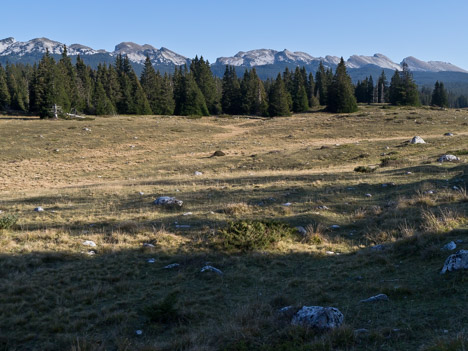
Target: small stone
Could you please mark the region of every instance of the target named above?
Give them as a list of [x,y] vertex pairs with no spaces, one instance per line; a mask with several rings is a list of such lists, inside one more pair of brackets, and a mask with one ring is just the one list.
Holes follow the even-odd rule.
[[455,250],[457,246],[455,242],[453,241],[452,241],[447,244],[443,246],[441,250],[446,250],[448,251]]
[[450,132],[446,132],[448,133],[444,133],[444,137],[445,136],[451,137],[455,135],[454,134]]
[[283,313],[287,312],[293,309],[293,306],[286,306],[278,310],[278,312]]
[[203,267],[200,272],[202,273],[205,272],[213,272],[219,275],[223,275],[223,272],[220,270],[210,265],[207,265]]
[[141,191],[140,190],[139,195],[143,196],[145,193]]
[[146,261],[149,263],[155,263],[155,259],[153,258],[151,258]]
[[163,267],[165,269],[170,269],[175,268],[180,266],[180,264],[176,263],[172,263],[174,264],[170,264]]
[[324,205],[320,205],[322,206],[318,206],[317,209],[322,210],[329,210],[329,207],[328,207]]
[[88,251],[87,254],[91,256],[91,255],[95,255],[97,253],[95,251],[91,250],[92,251]]
[[343,324],[344,317],[342,313],[336,308],[332,307],[310,306],[303,306],[302,309],[297,312],[292,319],[291,324],[295,325],[299,325],[316,329],[321,330],[328,330],[333,329],[339,327]]
[[452,271],[464,269],[468,269],[468,250],[459,250],[458,252],[449,256],[446,260],[444,264],[444,266],[441,272],[441,274],[445,274],[448,270],[450,272]]
[[446,154],[442,156],[438,159],[438,162],[442,163],[445,162],[457,162],[461,160],[457,157],[457,156],[449,154]]
[[388,301],[389,299],[387,295],[385,294],[380,294],[376,295],[360,301],[362,303],[374,302],[379,301]]
[[302,226],[296,226],[295,228],[299,234],[303,235],[304,237],[307,233],[307,230]]
[[90,240],[87,240],[82,243],[82,244],[86,246],[95,247],[97,246],[95,242]]
[[152,203],[155,205],[159,205],[168,208],[181,208],[183,205],[183,201],[179,200],[175,199],[177,198],[167,196],[163,196],[158,198]]
[[333,224],[335,225],[331,225],[330,228],[333,229],[338,229],[341,227],[339,225]]
[[371,197],[373,196],[369,193],[365,194],[366,197]]
[[136,332],[136,335],[140,336],[144,333],[143,332],[142,330],[136,330],[135,334]]
[[215,151],[210,157],[221,157],[226,155],[223,151],[219,150]]
[[326,251],[326,254],[329,255],[335,255],[335,252],[331,251]]
[[154,248],[156,246],[150,243],[144,243],[143,246],[146,247]]
[[39,206],[40,207],[37,207],[33,210],[37,212],[42,212],[45,210],[43,208]]
[[411,175],[412,173],[413,172],[409,171],[405,173],[408,175]]
[[194,174],[195,176],[199,176],[203,175],[203,173],[199,171],[195,171]]
[[192,227],[189,225],[181,225],[177,224],[176,227],[176,228],[181,229],[187,229]]
[[411,139],[410,144],[424,144],[426,143],[420,136],[416,136]]
[[92,130],[86,127],[85,128],[84,126],[83,131],[90,131]]
[[281,205],[286,206],[288,207],[292,205],[292,203],[288,202]]
[[182,215],[184,216],[189,216],[193,214],[192,212],[187,212]]

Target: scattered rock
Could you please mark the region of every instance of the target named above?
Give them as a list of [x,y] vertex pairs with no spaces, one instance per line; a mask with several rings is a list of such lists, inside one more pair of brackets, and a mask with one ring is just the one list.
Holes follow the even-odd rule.
[[82,243],[82,244],[86,246],[95,247],[97,246],[96,243],[90,240],[87,240]]
[[92,130],[86,127],[85,128],[84,126],[83,131],[87,131],[89,132]]
[[389,301],[389,299],[387,295],[385,294],[380,294],[376,295],[360,301],[362,303],[374,302],[379,301]]
[[334,224],[336,225],[331,225],[330,228],[333,229],[339,229],[340,227],[341,226]]
[[287,306],[285,307],[284,307],[278,310],[278,312],[283,313],[285,313],[290,311],[295,307],[291,306]]
[[219,275],[223,275],[223,272],[220,270],[210,265],[207,265],[203,267],[200,272],[209,272],[207,271],[213,272]]
[[335,255],[335,252],[331,251],[326,251],[326,254],[329,255]]
[[364,334],[368,334],[369,332],[369,330],[364,328],[360,328],[362,329],[358,329],[354,330],[354,334],[357,336],[363,335]]
[[156,246],[150,243],[144,243],[143,246],[146,247],[154,248]]
[[329,210],[329,207],[328,207],[324,205],[321,205],[317,207],[317,209],[322,210]]
[[281,205],[286,206],[288,207],[292,205],[292,203],[288,202]]
[[448,132],[443,135],[446,136],[450,137],[454,136],[454,134],[450,132]]
[[438,159],[438,162],[442,163],[445,162],[457,162],[461,160],[457,157],[457,156],[449,154],[446,154],[442,156]]
[[88,251],[87,254],[91,256],[91,255],[95,255],[97,253],[95,251],[91,250],[92,251]]
[[136,335],[140,336],[144,333],[143,332],[142,330],[136,330],[135,334],[136,332]]
[[187,229],[192,227],[189,225],[181,225],[177,224],[176,227],[176,228],[181,229]]
[[218,150],[214,152],[210,157],[221,157],[227,155],[222,151]]
[[176,263],[172,263],[174,264],[170,264],[163,267],[165,269],[170,269],[175,268],[180,266],[180,264]]
[[37,212],[42,212],[45,210],[43,208],[39,206],[40,207],[37,207],[33,210]]
[[143,196],[145,193],[141,191],[140,190],[139,195]]
[[158,198],[153,202],[153,204],[163,206],[167,208],[181,208],[183,205],[183,201],[179,200],[175,199],[177,198],[167,196],[163,196]]
[[296,226],[295,228],[299,234],[303,235],[304,237],[307,233],[307,230],[302,226]]
[[367,197],[372,197],[372,194],[368,193],[364,195]]
[[191,212],[187,212],[182,215],[184,216],[188,216],[194,214]]
[[291,323],[294,325],[299,325],[320,330],[328,330],[333,329],[339,327],[343,324],[344,317],[342,313],[336,308],[332,307],[310,306],[303,306],[293,317]]
[[450,242],[442,247],[442,250],[446,250],[448,251],[455,250],[457,246],[455,242],[453,241]]
[[441,274],[445,274],[448,270],[450,272],[455,270],[468,269],[468,250],[461,250],[456,253],[449,256],[446,260],[444,264],[444,266],[441,272]]
[[203,173],[199,171],[195,171],[194,174],[195,176],[199,176],[203,175]]
[[426,143],[420,136],[416,136],[411,139],[410,144],[424,144]]
[[153,258],[151,258],[146,261],[149,263],[155,263],[155,259]]

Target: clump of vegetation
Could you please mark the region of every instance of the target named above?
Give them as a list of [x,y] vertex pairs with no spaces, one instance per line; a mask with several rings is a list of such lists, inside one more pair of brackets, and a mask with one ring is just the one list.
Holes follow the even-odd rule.
[[283,223],[271,221],[256,221],[242,220],[244,221],[231,222],[223,229],[220,232],[222,239],[222,245],[227,250],[233,250],[249,251],[267,248],[278,242],[283,238],[291,236],[295,234],[296,230],[288,225]]
[[226,214],[234,216],[243,215],[247,214],[252,212],[251,206],[244,202],[239,202],[241,203],[229,203],[223,211]]
[[176,306],[177,302],[177,292],[172,292],[159,302],[153,304],[145,308],[144,312],[151,322],[156,323],[163,323],[163,324],[175,322],[181,318],[181,314],[179,312]]
[[355,173],[356,172],[365,173],[371,173],[375,171],[377,169],[367,166],[358,166],[354,168]]
[[438,233],[442,233],[447,232],[456,228],[461,224],[462,220],[460,214],[455,211],[448,209],[441,209],[437,212],[431,211],[424,211],[422,216],[423,218],[422,229],[428,232]]
[[398,157],[386,157],[381,159],[380,167],[395,167],[400,166],[404,163],[403,162],[402,160],[397,158]]
[[15,225],[17,223],[18,219],[18,217],[14,215],[10,214],[0,217],[0,230],[4,229],[8,229]]

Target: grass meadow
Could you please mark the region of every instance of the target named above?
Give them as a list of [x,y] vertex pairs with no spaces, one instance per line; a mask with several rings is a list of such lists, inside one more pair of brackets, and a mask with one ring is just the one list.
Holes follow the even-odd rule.
[[[278,350],[404,350],[443,351],[468,350],[468,277],[465,270],[440,275],[444,260],[452,253],[440,249],[450,241],[458,241],[457,249],[468,249],[468,110],[448,110],[361,105],[358,113],[336,115],[318,111],[286,117],[269,119],[228,116],[195,118],[152,116],[113,116],[81,121],[0,116],[0,224],[5,228],[0,230],[0,350],[64,350],[69,351],[126,350]],[[304,305],[337,306],[345,316],[344,326],[324,334],[290,325],[290,317],[278,312],[281,307],[292,306],[294,311]],[[231,228],[237,224],[263,222],[283,224],[287,233],[261,247],[226,245]],[[158,196],[173,196],[184,202],[182,209],[165,209],[152,204]],[[367,304],[359,301],[380,293],[387,294],[390,300]],[[438,157],[447,153],[459,156],[460,163],[437,163]],[[207,264],[222,270],[223,274],[199,271]],[[406,142],[418,134],[427,144],[412,145]],[[82,245],[85,240],[95,241],[96,247]],[[210,157],[219,149],[226,156]],[[296,232],[295,226],[303,226],[305,233]],[[382,244],[383,251],[371,248]],[[175,268],[163,268],[175,262]]]

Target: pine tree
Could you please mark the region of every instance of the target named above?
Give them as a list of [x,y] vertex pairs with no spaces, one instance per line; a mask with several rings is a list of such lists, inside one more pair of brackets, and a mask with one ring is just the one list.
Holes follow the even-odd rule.
[[0,110],[5,110],[9,108],[10,104],[10,95],[7,84],[6,79],[6,75],[5,71],[2,66],[1,64],[0,66]]
[[91,77],[91,71],[89,67],[85,65],[85,64],[78,54],[75,67],[77,74],[76,88],[77,92],[77,99],[74,105],[77,110],[87,113],[90,113],[94,110],[92,105],[93,83]]
[[312,73],[310,73],[308,77],[307,84],[307,91],[309,107],[314,107],[319,105],[319,102],[315,95],[314,90],[315,92],[315,86],[314,77]]
[[202,55],[199,60],[197,56],[191,61],[190,69],[196,82],[204,97],[208,108],[211,114],[217,114],[221,112],[221,108],[220,97],[216,88],[216,84],[215,79],[211,70],[209,62],[204,60]]
[[52,107],[57,104],[56,76],[55,73],[55,62],[46,49],[46,52],[43,56],[37,67],[33,81],[35,83],[31,86],[33,99],[32,100],[34,104],[31,108],[32,112],[37,112],[41,118],[46,118],[53,117]]
[[148,101],[150,105],[151,109],[154,114],[161,114],[161,109],[159,105],[159,96],[161,92],[162,79],[160,75],[157,74],[151,62],[149,57],[147,55],[145,62],[143,71],[140,77],[140,83],[146,95]]
[[289,94],[287,91],[280,74],[278,74],[276,80],[271,87],[269,97],[269,114],[271,117],[278,116],[287,116],[291,115],[289,107]]
[[322,61],[321,61],[319,65],[319,67],[316,73],[315,83],[315,94],[319,101],[319,104],[323,106],[327,105],[328,92],[328,88],[330,84],[330,75],[329,71],[326,71]]
[[304,112],[308,111],[309,107],[309,101],[306,88],[306,77],[305,80],[302,72],[297,66],[293,76],[292,101],[293,101],[292,106],[292,110],[297,113]]
[[166,72],[162,80],[161,91],[160,90],[159,100],[158,104],[160,108],[160,113],[163,115],[170,115],[174,114],[175,104],[174,98],[173,83],[171,78]]
[[390,103],[395,105],[416,106],[420,105],[419,95],[417,86],[414,81],[411,73],[408,68],[408,64],[404,63],[402,73],[396,70],[394,75],[391,80],[389,91],[389,97]]
[[221,104],[223,113],[232,114],[237,114],[241,113],[241,97],[240,84],[234,67],[227,66],[223,77],[222,84],[222,91]]
[[379,78],[377,85],[378,86],[377,91],[377,102],[380,103],[384,103],[387,101],[388,97],[387,98],[388,93],[388,89],[386,76],[384,70],[382,70],[382,72]]
[[246,70],[240,86],[241,92],[241,114],[259,115],[264,116],[268,114],[268,106],[267,102],[266,93],[262,82],[259,78],[256,72],[255,67],[250,71]]
[[344,60],[342,58],[336,69],[335,74],[328,90],[328,95],[327,102],[328,100],[327,110],[331,112],[340,113],[349,113],[357,111],[357,106],[356,99],[354,95],[354,88],[352,84],[351,79],[347,72]]
[[438,80],[435,84],[434,89],[432,94],[431,105],[435,106],[444,107],[448,107],[448,95],[443,83],[441,81],[439,84]]
[[111,115],[115,114],[115,108],[106,93],[102,83],[99,79],[94,86],[93,101],[93,105],[95,109],[94,112],[97,115]]

